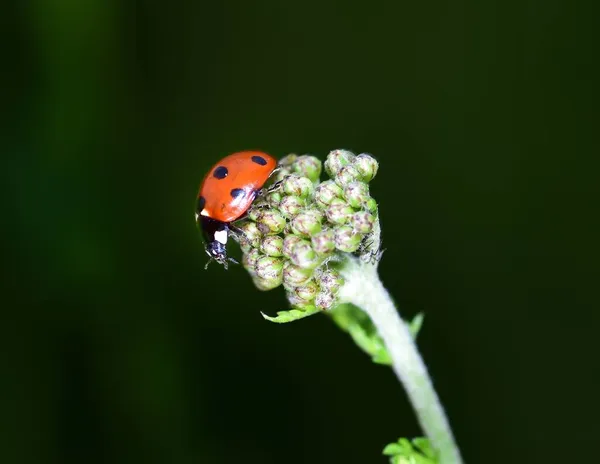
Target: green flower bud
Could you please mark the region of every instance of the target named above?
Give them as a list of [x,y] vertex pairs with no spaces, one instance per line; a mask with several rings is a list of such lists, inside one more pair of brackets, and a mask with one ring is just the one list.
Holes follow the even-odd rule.
[[287,221],[286,225],[283,232],[284,237],[288,235],[293,235],[294,233],[291,226],[291,222]]
[[318,181],[322,170],[322,165],[321,161],[317,158],[313,156],[308,155],[304,155],[297,158],[294,164],[293,168],[296,173],[304,177],[309,178],[313,182]]
[[286,234],[283,241],[283,246],[282,251],[284,256],[290,259],[292,255],[294,246],[303,240],[301,236],[290,234]]
[[251,206],[247,213],[247,218],[255,222],[258,220],[265,207],[264,203],[260,204],[256,203]]
[[265,195],[265,200],[268,205],[272,207],[277,207],[280,203],[281,200],[283,196],[280,190],[279,189],[274,191],[270,192]]
[[346,185],[344,189],[344,196],[347,201],[352,207],[357,208],[361,208],[371,198],[369,194],[369,188],[367,183],[360,181],[354,181]]
[[277,287],[281,284],[281,281],[279,281],[275,279],[262,279],[256,276],[254,276],[252,280],[254,284],[258,289],[262,291],[266,291],[271,290]]
[[353,161],[353,165],[357,168],[365,182],[370,182],[374,178],[378,171],[379,166],[377,160],[369,154],[363,153],[357,156]]
[[288,301],[293,308],[304,310],[309,309],[313,307],[314,305],[312,301],[308,301],[301,298],[292,290],[292,291],[287,292],[286,296],[287,296]]
[[351,164],[340,169],[337,174],[335,178],[335,182],[342,187],[344,187],[353,182],[361,179],[361,175],[357,168]]
[[273,179],[273,183],[281,182],[290,175],[292,174],[292,170],[291,167],[279,167],[277,171],[275,172],[271,178]]
[[296,234],[307,236],[310,236],[321,230],[322,213],[316,210],[312,209],[299,213],[291,222],[292,231]]
[[320,291],[317,295],[314,302],[315,306],[323,310],[327,310],[332,309],[335,305],[336,301],[336,297],[330,293],[325,291]]
[[257,261],[263,256],[258,249],[254,248],[248,252],[244,252],[242,262],[242,264],[247,271],[252,275],[250,276],[256,276],[255,266]]
[[283,244],[284,240],[281,236],[277,235],[271,235],[263,238],[260,244],[260,250],[266,255],[273,257],[281,257],[283,254]]
[[338,271],[331,269],[322,270],[316,274],[316,278],[322,291],[332,294],[332,295],[336,295],[343,284],[344,280]]
[[254,269],[257,277],[266,281],[272,282],[277,281],[277,285],[281,284],[283,280],[283,260],[274,257],[266,256],[262,256],[256,260]]
[[315,201],[321,208],[325,208],[330,205],[333,200],[337,198],[341,198],[343,194],[342,188],[337,185],[334,180],[328,180],[319,184],[316,188],[314,197]]
[[240,244],[243,250],[249,246],[253,248],[258,248],[260,244],[260,241],[263,235],[259,229],[256,223],[250,221],[246,221],[238,227],[241,230],[242,234],[240,238]]
[[283,197],[279,205],[279,209],[285,218],[291,218],[298,214],[305,206],[306,202],[301,198],[293,195]]
[[312,247],[317,254],[324,255],[329,254],[335,250],[334,231],[331,229],[326,229],[312,235],[311,239],[311,243]]
[[366,234],[371,232],[375,223],[376,219],[372,214],[367,211],[360,211],[352,215],[350,222],[355,232],[363,234]]
[[248,241],[245,237],[241,236],[238,240],[242,253],[246,253],[250,252],[253,248],[249,240]]
[[279,160],[278,165],[283,168],[292,166],[296,161],[298,159],[298,155],[293,153],[285,156]]
[[284,265],[283,272],[283,282],[288,286],[292,286],[294,287],[302,285],[306,283],[311,279],[313,271],[312,269],[304,269],[297,266],[288,261],[286,261]]
[[335,177],[342,168],[347,165],[351,163],[355,156],[353,153],[347,150],[343,150],[334,150],[329,153],[326,160],[324,164],[325,169],[327,173],[331,178]]
[[288,175],[292,174],[293,170],[293,164],[297,158],[297,154],[289,154],[279,160],[277,168],[272,178],[273,182],[278,182],[284,180]]
[[340,226],[335,229],[335,244],[337,249],[343,252],[355,252],[359,247],[362,238],[361,234],[354,232],[353,228],[349,226]]
[[306,198],[312,195],[314,191],[314,186],[310,179],[306,177],[302,177],[298,175],[292,174],[285,178],[282,187],[284,192],[289,195],[293,195],[301,197]]
[[377,211],[378,206],[376,201],[375,199],[371,197],[366,203],[364,206],[364,208],[368,211],[373,212],[371,213],[376,213]]
[[294,288],[294,294],[300,299],[308,302],[312,302],[315,298],[319,291],[319,287],[315,280],[311,278],[306,284]]
[[277,234],[283,231],[286,224],[286,221],[282,214],[277,210],[273,209],[263,209],[260,213],[257,219],[257,226],[260,231],[264,234]]
[[321,260],[315,251],[311,248],[311,243],[305,240],[297,242],[293,248],[290,258],[290,261],[295,265],[301,268],[306,269],[313,269],[320,264]]
[[334,201],[325,209],[325,213],[327,218],[331,223],[336,224],[345,224],[351,217],[355,210],[350,206],[342,199],[334,199]]

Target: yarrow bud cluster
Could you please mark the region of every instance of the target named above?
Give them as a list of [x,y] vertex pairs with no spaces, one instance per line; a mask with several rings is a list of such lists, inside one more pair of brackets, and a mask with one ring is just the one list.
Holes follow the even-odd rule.
[[[344,281],[335,267],[337,253],[357,253],[377,223],[377,204],[369,193],[369,182],[377,175],[378,162],[369,154],[356,155],[346,150],[334,150],[329,153],[324,164],[315,156],[290,154],[281,160],[272,185],[255,202],[242,226],[239,240],[243,254],[243,265],[250,274],[258,289],[271,290],[281,285],[285,288],[288,300],[292,307],[301,310],[315,309],[328,310],[336,305],[339,291]],[[320,182],[323,166],[330,179]]]

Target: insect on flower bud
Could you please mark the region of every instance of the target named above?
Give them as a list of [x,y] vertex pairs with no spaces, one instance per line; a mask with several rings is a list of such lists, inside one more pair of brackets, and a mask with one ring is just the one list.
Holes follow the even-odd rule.
[[342,187],[344,187],[352,182],[356,181],[361,179],[361,175],[357,168],[352,165],[348,165],[339,170],[335,178],[335,182]]
[[284,240],[281,236],[277,235],[271,235],[264,237],[260,244],[260,249],[265,255],[275,257],[281,257],[283,254],[283,244]]
[[322,170],[322,165],[321,161],[317,158],[313,156],[308,155],[304,155],[297,158],[294,164],[293,168],[296,173],[304,177],[308,178],[313,182],[318,181]]
[[334,199],[330,205],[325,209],[325,213],[327,218],[331,223],[340,225],[341,224],[345,224],[350,218],[354,212],[354,209],[350,206],[342,199]]
[[329,254],[335,250],[335,244],[334,239],[335,235],[333,229],[326,229],[312,235],[311,240],[311,244],[314,251],[320,255],[324,255]]
[[286,220],[280,212],[274,209],[264,209],[259,213],[257,220],[257,226],[260,231],[264,234],[277,234],[283,231],[286,224]]
[[361,234],[354,232],[353,228],[349,226],[340,226],[335,229],[335,244],[337,249],[343,252],[355,252],[359,247],[362,238]]
[[306,203],[305,200],[297,196],[290,195],[283,197],[279,205],[279,209],[283,215],[287,218],[291,218],[298,214],[305,206]]
[[289,195],[294,195],[299,197],[306,198],[312,195],[314,191],[314,186],[310,179],[294,174],[292,174],[285,178],[282,187],[284,192]]
[[305,284],[312,277],[313,269],[304,269],[297,266],[288,261],[286,261],[284,265],[283,272],[283,279],[284,283],[288,286],[299,286]]
[[322,213],[314,209],[312,209],[300,213],[292,220],[291,227],[295,234],[309,236],[321,230]]
[[[324,164],[311,155],[289,155],[277,162],[266,161],[270,171],[260,171],[258,165],[263,166],[261,160],[251,160],[258,166],[250,165],[265,187],[244,212],[246,220],[228,223],[230,232],[239,242],[243,252],[243,264],[258,289],[269,290],[283,285],[290,306],[301,311],[280,312],[276,318],[265,317],[276,322],[288,322],[316,313],[316,309],[329,310],[339,304],[344,280],[338,268],[346,263],[346,253],[357,253],[361,259],[379,245],[379,235],[372,232],[378,225],[378,204],[370,195],[368,182],[378,173],[378,163],[371,155],[364,153],[357,156],[348,150],[332,150]],[[318,183],[323,168],[332,179]],[[278,182],[275,188],[267,187],[273,182]]]
[[330,205],[333,200],[337,198],[341,198],[343,194],[342,188],[336,184],[333,180],[328,180],[321,183],[316,187],[315,192],[315,201],[320,208],[325,208]]
[[301,268],[306,269],[313,269],[319,265],[321,260],[315,251],[311,248],[311,243],[303,239],[294,246],[290,257],[290,261],[295,265]]
[[329,153],[326,160],[324,164],[325,169],[328,175],[332,178],[337,175],[341,168],[351,163],[355,156],[353,153],[347,150],[343,150],[334,150]]
[[363,153],[357,156],[353,161],[353,165],[357,168],[361,175],[363,181],[370,182],[377,174],[379,165],[376,159],[369,154]]
[[352,215],[350,222],[355,232],[363,234],[370,233],[372,230],[375,223],[376,219],[372,214],[366,211],[360,211]]
[[369,194],[369,188],[367,183],[360,181],[353,181],[346,185],[344,189],[344,196],[347,201],[352,207],[357,208],[361,208],[371,198]]

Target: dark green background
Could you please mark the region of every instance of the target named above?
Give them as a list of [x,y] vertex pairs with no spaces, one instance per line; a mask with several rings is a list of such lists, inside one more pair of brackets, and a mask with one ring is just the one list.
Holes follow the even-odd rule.
[[385,463],[380,450],[391,440],[420,433],[406,397],[389,369],[374,365],[324,316],[278,327],[261,319],[259,310],[272,314],[286,306],[283,291],[258,292],[241,267],[204,269],[206,258],[193,219],[195,196],[203,174],[221,156],[240,149],[259,148],[278,156],[293,152],[324,156],[335,147],[373,153],[382,164],[371,190],[380,203],[386,251],[380,272],[405,317],[427,311],[420,344],[468,463],[593,461],[598,434],[598,256],[595,252],[598,171],[586,161],[598,155],[596,8],[568,1],[416,2],[229,1],[193,2],[38,0],[4,5],[0,21],[2,49],[2,183],[3,207],[2,350],[2,463]]

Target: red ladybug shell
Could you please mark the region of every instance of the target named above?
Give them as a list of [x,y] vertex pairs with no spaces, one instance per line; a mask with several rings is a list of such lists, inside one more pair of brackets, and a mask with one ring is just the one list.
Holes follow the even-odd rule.
[[198,214],[221,222],[228,223],[240,218],[250,207],[259,189],[263,186],[277,166],[277,161],[268,154],[258,151],[241,151],[225,157],[212,167],[203,180],[198,197]]

